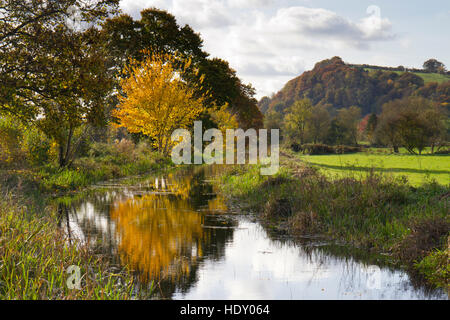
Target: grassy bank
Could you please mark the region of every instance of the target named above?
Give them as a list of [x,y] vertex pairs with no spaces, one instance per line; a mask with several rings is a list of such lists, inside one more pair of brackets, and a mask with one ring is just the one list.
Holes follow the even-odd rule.
[[[61,170],[54,162],[41,166],[17,165],[19,166],[0,169],[0,299],[122,299],[145,298],[151,296],[151,289],[136,290],[134,278],[132,270],[120,270],[109,264],[107,258],[98,255],[85,244],[70,241],[58,226],[59,217],[55,208],[47,207],[48,201],[52,197],[70,194],[70,191],[77,191],[95,183],[115,178],[144,174],[171,166],[170,160],[159,155],[143,144],[130,147],[119,145],[93,144],[89,156],[76,159],[70,166]],[[81,272],[81,290],[70,289],[66,283],[71,275],[66,270],[73,265],[79,267]]]
[[[73,241],[69,242],[65,235],[57,227],[57,216],[48,211],[45,215],[35,213],[24,207],[19,207],[8,199],[0,199],[0,299],[122,299],[130,299],[141,296],[135,291],[133,275],[130,270],[118,270],[109,265],[107,260],[90,252],[88,248],[82,244]],[[80,267],[81,278],[80,289],[70,289],[67,283],[71,275],[67,269],[72,265]]]
[[319,236],[345,243],[368,251],[389,256],[391,260],[421,273],[437,286],[447,286],[449,268],[447,240],[450,228],[449,205],[449,187],[434,183],[430,183],[417,187],[413,187],[400,178],[381,175],[371,170],[363,176],[347,176],[333,179],[322,174],[316,169],[301,163],[297,158],[283,158],[282,168],[276,176],[266,177],[260,175],[258,166],[235,168],[222,178],[221,189],[233,202],[251,211],[256,212],[267,226],[281,230],[297,236]]
[[145,148],[137,149],[133,149],[128,152],[119,152],[115,149],[106,145],[98,146],[98,152],[89,157],[85,157],[77,159],[69,166],[62,169],[53,163],[37,167],[25,167],[0,170],[0,187],[15,194],[26,195],[62,195],[68,192],[81,189],[98,182],[118,178],[143,174],[162,169],[172,165],[170,160],[160,155]]

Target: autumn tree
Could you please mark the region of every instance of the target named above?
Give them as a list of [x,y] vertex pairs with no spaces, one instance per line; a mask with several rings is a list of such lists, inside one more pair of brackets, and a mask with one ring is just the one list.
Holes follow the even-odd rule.
[[226,61],[217,58],[209,59],[208,54],[203,49],[203,39],[188,25],[179,25],[174,16],[166,11],[154,8],[141,10],[141,17],[138,21],[125,14],[109,19],[102,25],[102,32],[111,54],[116,62],[115,68],[121,69],[129,57],[139,61],[143,59],[142,50],[149,49],[153,52],[165,54],[176,54],[186,59],[192,59],[191,66],[181,76],[187,82],[192,83],[194,87],[200,80],[200,75],[204,78],[198,93],[205,96],[204,102],[205,112],[200,116],[205,128],[212,126],[218,126],[211,119],[206,109],[212,106],[221,106],[228,104],[228,111],[238,119],[241,128],[255,128],[262,127],[263,117],[257,106],[254,88],[242,82]]
[[69,0],[51,1],[33,0],[29,1],[15,0],[0,0],[0,112],[6,112],[15,116],[26,122],[34,119],[39,111],[33,103],[27,103],[37,95],[51,96],[54,88],[43,87],[42,83],[45,78],[51,78],[48,66],[59,64],[63,57],[53,52],[56,45],[60,49],[66,45],[70,51],[70,43],[65,42],[66,39],[60,37],[62,28],[67,31],[67,22],[74,10],[79,12],[79,23],[88,26],[95,25],[103,18],[115,12],[118,5],[119,0],[105,0],[77,1]]
[[[112,78],[105,60],[105,52],[102,48],[96,24],[108,15],[115,12],[119,1],[110,0],[82,2],[65,0],[61,1],[31,1],[0,1],[0,22],[2,29],[0,36],[0,112],[11,114],[25,123],[35,125],[58,144],[60,167],[68,166],[75,150],[72,146],[73,135],[76,128],[88,123],[101,124],[104,115],[103,108],[107,103],[108,97],[112,88],[110,84]],[[73,11],[79,11],[79,30],[68,24],[68,20]]]
[[141,133],[152,138],[155,146],[160,152],[166,155],[172,150],[171,134],[174,130],[180,128],[189,128],[193,122],[204,110],[203,104],[204,96],[197,96],[199,84],[195,87],[186,83],[180,76],[186,69],[191,67],[192,60],[188,59],[184,61],[183,66],[179,68],[179,59],[170,54],[152,54],[146,50],[145,57],[142,61],[131,59],[129,64],[123,69],[126,76],[121,82],[122,93],[119,97],[120,103],[112,115],[118,119],[118,126],[127,128],[130,133]]

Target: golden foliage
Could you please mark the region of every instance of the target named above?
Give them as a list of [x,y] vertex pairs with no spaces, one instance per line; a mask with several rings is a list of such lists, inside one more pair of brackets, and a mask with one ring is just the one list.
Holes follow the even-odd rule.
[[173,131],[179,128],[188,128],[204,109],[203,104],[204,96],[198,97],[199,85],[188,85],[180,76],[191,67],[191,59],[180,59],[174,56],[166,54],[151,54],[147,50],[145,59],[141,62],[132,59],[123,71],[128,76],[120,82],[124,94],[119,96],[120,103],[117,109],[113,112],[113,116],[119,119],[119,126],[127,128],[130,133],[141,133],[154,139],[156,148],[164,154],[168,154],[173,146],[170,139]]
[[209,109],[208,112],[210,115],[213,121],[218,125],[218,128],[224,135],[226,131],[228,129],[234,129],[238,128],[239,125],[236,116],[232,114],[229,108],[228,104],[222,105],[224,106]]

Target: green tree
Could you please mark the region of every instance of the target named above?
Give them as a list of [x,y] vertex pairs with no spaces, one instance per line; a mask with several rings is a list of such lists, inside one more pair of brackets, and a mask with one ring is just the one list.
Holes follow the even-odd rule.
[[285,131],[291,141],[292,140],[298,141],[301,145],[302,144],[306,143],[306,132],[307,124],[312,114],[313,105],[309,99],[301,99],[303,100],[298,100],[289,108],[285,118]]
[[367,123],[367,125],[365,129],[365,133],[369,142],[373,143],[375,138],[375,134],[378,123],[378,118],[376,114],[372,113],[368,118]]
[[430,72],[435,73],[439,72],[439,70],[445,70],[445,65],[441,62],[435,59],[430,59],[426,61],[425,61],[423,65],[423,67],[426,71]]
[[311,138],[314,143],[324,142],[328,133],[331,121],[331,117],[329,111],[330,105],[324,105],[320,104],[315,106],[314,106],[311,114],[308,120],[307,126],[308,134]]
[[[68,165],[75,151],[72,147],[73,134],[75,129],[85,123],[101,124],[104,117],[104,107],[111,89],[111,76],[105,59],[106,55],[95,24],[108,15],[114,12],[119,1],[89,1],[88,3],[63,0],[57,3],[40,1],[19,2],[23,5],[17,5],[16,1],[2,2],[3,23],[7,31],[2,34],[0,48],[0,84],[0,112],[5,112],[20,118],[23,122],[36,124],[45,134],[55,140],[59,148],[59,163],[61,167]],[[80,12],[80,24],[87,26],[92,25],[86,30],[72,30],[66,20],[70,12],[69,7]]]
[[416,148],[420,155],[427,145],[436,145],[438,141],[445,138],[445,125],[446,117],[444,111],[431,101],[420,97],[409,97],[392,101],[383,105],[383,111],[380,117],[377,133],[382,141],[394,147],[394,151],[398,152],[398,146],[404,146],[410,153],[415,154]]
[[337,120],[341,128],[344,128],[344,144],[352,144],[357,145],[358,129],[358,123],[361,118],[361,109],[355,106],[351,106],[351,107],[338,110]]

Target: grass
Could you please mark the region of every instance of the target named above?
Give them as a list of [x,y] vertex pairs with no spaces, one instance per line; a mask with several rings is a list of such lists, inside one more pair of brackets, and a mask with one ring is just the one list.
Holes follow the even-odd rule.
[[[440,84],[447,81],[450,81],[450,77],[449,75],[434,73],[433,73],[412,72],[416,75],[420,77],[424,80],[425,83],[434,82],[436,82]],[[386,70],[384,71],[390,72],[394,72],[400,75],[406,72],[402,71],[394,71]],[[374,69],[366,68],[369,72],[375,72],[378,70]]]
[[438,184],[446,185],[450,184],[450,155],[431,155],[427,154],[421,155],[412,155],[403,153],[397,154],[389,154],[370,152],[362,153],[338,155],[297,155],[298,158],[319,169],[319,171],[330,177],[346,177],[350,175],[355,176],[356,178],[364,176],[370,171],[382,173],[390,175],[394,177],[404,177],[412,186],[417,186],[435,180]]
[[[142,296],[142,292],[135,290],[133,273],[129,270],[117,270],[110,265],[106,259],[93,253],[84,245],[75,241],[69,242],[64,234],[59,231],[56,223],[57,217],[51,213],[44,216],[40,216],[25,207],[20,208],[8,199],[0,199],[0,299],[18,299],[22,300],[37,299],[130,299]],[[69,288],[67,282],[70,276],[67,270],[70,265],[78,266],[81,271],[81,286],[79,290]]]
[[[133,149],[121,150],[116,146],[109,146],[105,144],[98,144],[94,153],[87,157],[78,159],[69,167],[62,170],[52,163],[40,166],[25,166],[0,170],[0,299],[124,299],[147,298],[151,296],[153,288],[135,288],[134,272],[126,268],[121,270],[109,264],[107,258],[96,254],[85,244],[68,239],[58,226],[58,218],[57,210],[46,206],[49,198],[69,194],[69,191],[78,191],[95,183],[111,179],[144,174],[171,166],[170,160],[142,146]],[[81,290],[71,289],[66,285],[70,275],[66,269],[73,265],[81,269]],[[11,195],[4,198],[3,194]]]
[[[419,187],[413,187],[402,179],[379,174],[373,170],[358,178],[352,177],[331,178],[322,174],[316,169],[303,164],[295,157],[289,158],[283,157],[283,167],[276,176],[268,177],[260,176],[258,166],[235,169],[222,177],[221,190],[233,202],[259,215],[265,225],[298,236],[318,236],[334,240],[378,254],[382,253],[396,263],[402,264],[413,270],[418,271],[429,278],[437,278],[438,269],[413,267],[428,258],[427,266],[437,262],[432,253],[437,250],[448,252],[446,239],[450,231],[449,202],[449,188],[435,183],[428,183]],[[437,281],[438,285],[444,286],[447,284]]]
[[63,169],[58,168],[55,164],[49,164],[39,167],[4,170],[0,170],[0,187],[16,194],[33,194],[39,197],[50,194],[55,196],[62,195],[68,192],[81,189],[98,182],[102,181],[147,173],[171,166],[170,159],[165,158],[155,153],[150,153],[132,159],[118,155],[111,156],[89,157],[77,159],[71,167]]

